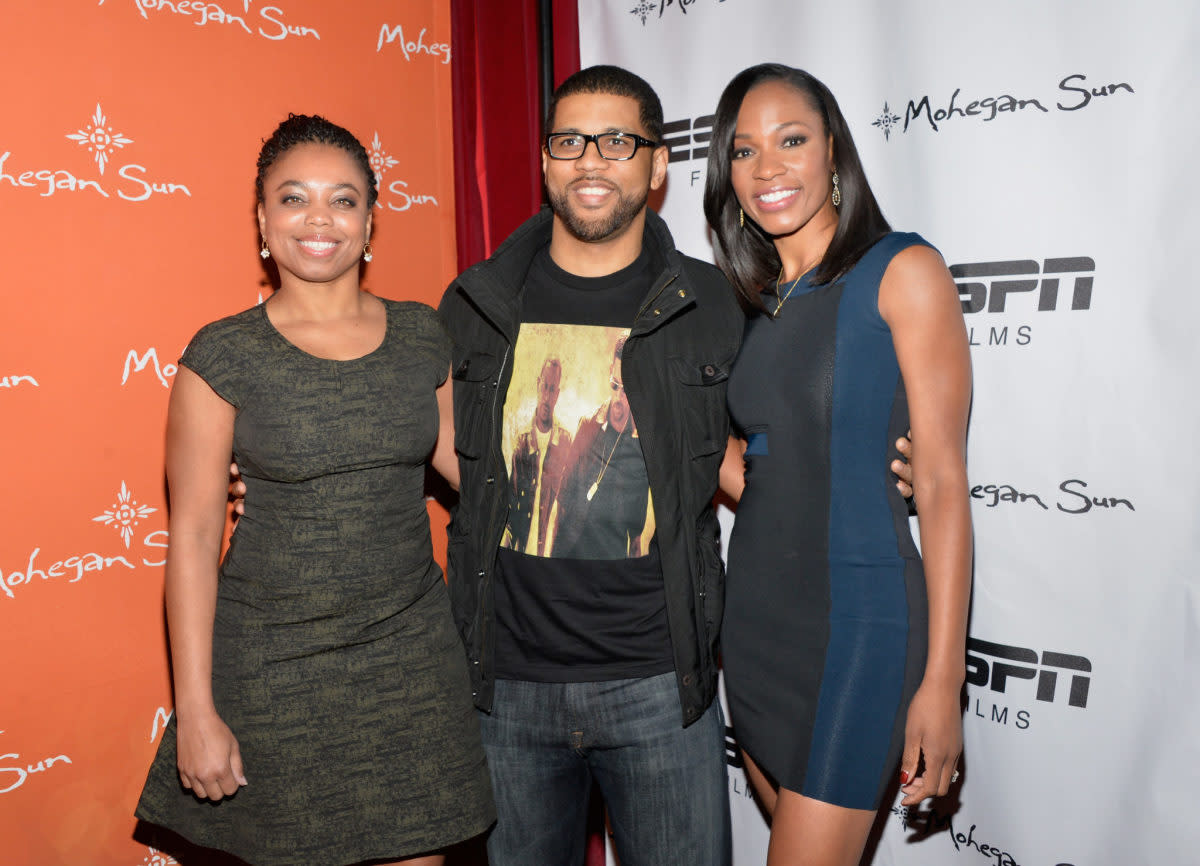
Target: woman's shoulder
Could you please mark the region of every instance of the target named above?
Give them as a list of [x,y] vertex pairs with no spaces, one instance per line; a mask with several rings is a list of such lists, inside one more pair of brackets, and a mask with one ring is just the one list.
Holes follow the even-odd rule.
[[265,315],[261,304],[249,309],[211,322],[202,327],[187,344],[179,362],[199,375],[224,399],[236,407],[241,406],[247,392],[246,383],[250,371],[261,368],[262,350],[268,343],[264,329]]
[[885,273],[909,266],[928,266],[931,262],[943,267],[940,252],[918,233],[890,231],[881,236],[870,245],[847,274],[847,280],[854,284],[862,283],[871,286],[877,286]]
[[898,254],[910,248],[921,247],[937,251],[936,247],[921,235],[915,232],[897,231],[890,231],[877,240],[870,250],[872,254],[879,253],[889,260]]
[[244,340],[258,333],[262,327],[263,311],[262,303],[208,323],[199,329],[189,343],[189,347],[215,343],[226,344]]
[[425,302],[413,300],[398,300],[381,297],[379,298],[388,310],[389,315],[401,318],[408,318],[416,320],[437,319],[437,313],[435,309]]
[[380,298],[387,310],[388,320],[392,325],[402,327],[407,330],[445,332],[439,313],[433,307],[424,302],[412,300],[396,300],[385,298]]
[[418,301],[381,298],[387,310],[389,329],[401,333],[408,343],[426,344],[432,347],[439,356],[449,353],[450,340],[439,313],[431,305]]

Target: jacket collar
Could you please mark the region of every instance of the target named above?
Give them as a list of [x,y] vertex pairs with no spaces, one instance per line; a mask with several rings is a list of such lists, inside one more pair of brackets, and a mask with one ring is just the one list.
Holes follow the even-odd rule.
[[[469,299],[510,341],[514,340],[519,327],[520,299],[530,265],[539,250],[550,243],[553,223],[553,212],[544,206],[540,211],[515,230],[488,259],[470,267],[459,276],[457,282]],[[651,286],[644,306],[648,309],[663,287],[674,281],[682,271],[682,260],[664,220],[654,211],[647,207],[642,244],[649,244],[651,253],[651,272],[658,275]]]

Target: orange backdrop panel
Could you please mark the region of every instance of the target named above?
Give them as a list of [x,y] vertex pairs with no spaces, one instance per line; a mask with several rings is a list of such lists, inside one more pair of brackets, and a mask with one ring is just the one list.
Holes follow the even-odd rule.
[[[5,864],[84,864],[99,866],[170,862],[132,839],[134,805],[171,703],[162,598],[167,506],[163,470],[163,430],[167,394],[183,347],[202,324],[251,306],[270,293],[269,271],[260,263],[254,211],[255,158],[262,141],[289,112],[323,114],[357,134],[371,154],[382,184],[366,286],[379,295],[435,303],[454,271],[449,0],[358,0],[350,5],[310,0],[222,0],[210,3],[158,0],[51,0],[8,5],[0,32],[0,244],[4,260],[0,325],[0,411],[5,506],[0,534],[0,846]],[[432,505],[435,547],[443,548],[445,514]]]

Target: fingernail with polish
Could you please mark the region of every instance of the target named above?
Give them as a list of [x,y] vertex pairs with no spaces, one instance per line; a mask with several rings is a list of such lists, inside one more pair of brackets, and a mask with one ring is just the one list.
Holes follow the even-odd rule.
[[907,771],[901,770],[900,773],[900,780],[902,785],[906,785],[910,782],[910,777]]

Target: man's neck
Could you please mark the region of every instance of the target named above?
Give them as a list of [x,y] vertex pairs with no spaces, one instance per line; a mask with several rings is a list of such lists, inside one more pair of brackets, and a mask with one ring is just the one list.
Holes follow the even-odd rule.
[[558,217],[554,217],[549,251],[551,258],[557,266],[568,273],[582,277],[602,277],[619,271],[633,263],[641,253],[646,213],[644,209],[618,233],[601,241],[590,242],[579,239],[570,232]]

